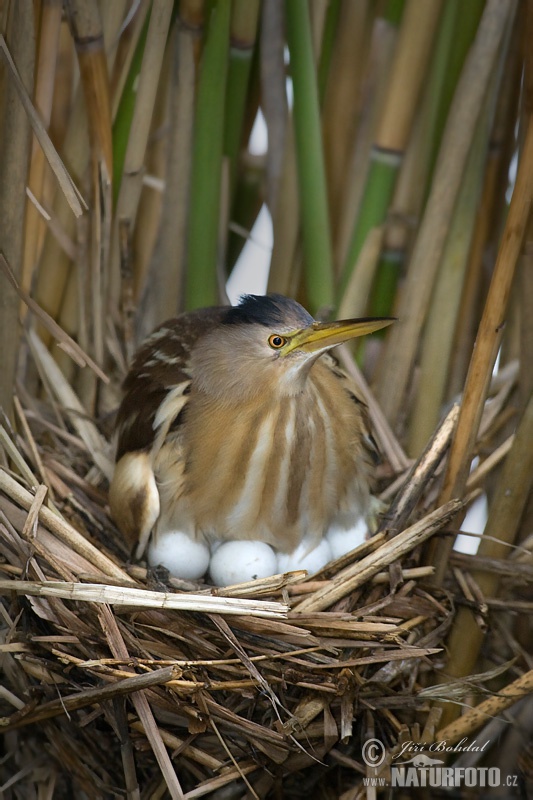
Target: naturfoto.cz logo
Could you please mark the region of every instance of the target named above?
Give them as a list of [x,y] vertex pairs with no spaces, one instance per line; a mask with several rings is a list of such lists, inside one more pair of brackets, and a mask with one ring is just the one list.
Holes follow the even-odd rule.
[[[430,744],[411,742],[403,743],[400,751],[390,758],[390,780],[378,775],[366,777],[363,781],[366,786],[385,787],[429,787],[434,788],[483,787],[512,787],[518,785],[517,775],[502,776],[499,767],[464,767],[444,766],[445,761],[436,754],[471,752],[482,752],[488,747],[489,741],[480,746],[475,740],[469,745],[466,738],[455,745],[449,745],[444,741]],[[362,756],[365,764],[378,772],[385,762],[387,754],[385,746],[381,740],[372,738],[366,741],[362,748]],[[409,760],[397,761],[404,755],[412,755]]]

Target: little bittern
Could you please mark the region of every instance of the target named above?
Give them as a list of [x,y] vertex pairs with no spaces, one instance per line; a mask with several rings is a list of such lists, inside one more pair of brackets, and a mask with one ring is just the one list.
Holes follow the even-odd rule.
[[[273,561],[265,560],[262,569],[270,574],[280,565],[294,569],[333,532],[354,530],[369,505],[373,445],[364,404],[358,399],[350,380],[328,351],[342,342],[377,330],[391,323],[389,318],[317,322],[296,301],[274,294],[266,296],[245,295],[237,307],[214,307],[186,313],[160,326],[138,351],[124,385],[124,396],[118,413],[116,467],[110,490],[110,505],[114,519],[140,558],[152,533],[150,563],[162,563],[179,577],[199,578],[226,547],[226,558],[240,560],[240,552],[221,543],[250,541],[260,544],[256,560],[271,552]],[[172,550],[167,558],[156,545],[164,540]],[[224,582],[229,574],[225,570],[214,582]]]

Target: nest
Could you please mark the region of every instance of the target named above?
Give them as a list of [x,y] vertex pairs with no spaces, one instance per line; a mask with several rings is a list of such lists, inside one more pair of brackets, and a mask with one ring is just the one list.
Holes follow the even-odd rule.
[[[437,488],[457,411],[454,407],[417,465],[396,479],[386,464],[382,476],[383,495],[394,499],[376,535],[311,578],[301,571],[218,590],[203,583],[190,585],[131,562],[121,536],[109,518],[100,429],[77,413],[33,403],[24,409],[16,403],[25,434],[5,441],[14,469],[0,471],[0,585],[3,593],[1,654],[4,677],[0,701],[6,755],[0,764],[0,781],[6,798],[52,797],[311,797],[351,798],[362,796],[367,776],[382,774],[404,742],[456,741],[487,724],[487,717],[465,714],[446,735],[439,728],[441,699],[463,703],[489,680],[521,687],[491,715],[528,692],[519,668],[503,663],[511,645],[505,635],[501,613],[528,613],[531,604],[513,597],[514,583],[495,616],[484,613],[478,598],[468,595],[469,556],[454,556],[447,581],[438,586],[422,557],[432,536],[445,537],[448,524],[467,499],[437,505]],[[486,652],[493,652],[502,669],[455,684],[445,683],[445,644],[457,603],[477,608],[486,633]],[[364,762],[364,743],[371,738],[384,742],[388,755],[381,774]]]

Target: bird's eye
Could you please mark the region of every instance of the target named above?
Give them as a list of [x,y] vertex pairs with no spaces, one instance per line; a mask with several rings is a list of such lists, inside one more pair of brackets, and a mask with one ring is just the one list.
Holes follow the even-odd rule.
[[277,334],[274,334],[269,337],[268,342],[270,346],[274,349],[279,349],[283,347],[287,342],[287,338]]

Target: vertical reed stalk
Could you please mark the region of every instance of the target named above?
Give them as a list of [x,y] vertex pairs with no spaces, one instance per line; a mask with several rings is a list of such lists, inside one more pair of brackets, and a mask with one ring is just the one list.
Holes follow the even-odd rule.
[[[512,198],[495,266],[468,373],[457,427],[452,444],[445,481],[442,493],[443,498],[458,496],[463,492],[469,469],[483,409],[495,361],[502,338],[508,301],[533,201],[533,116],[530,115]],[[433,562],[436,568],[436,581],[442,581],[449,555],[453,542],[441,542],[433,554]]]
[[151,299],[143,315],[141,335],[146,335],[159,323],[183,310],[188,211],[191,159],[193,143],[193,127],[196,75],[194,56],[194,41],[190,31],[178,21],[174,35],[171,57],[168,120],[169,131],[167,145],[164,196],[162,206],[158,240],[150,266],[150,277]]
[[[1,248],[15,275],[19,280],[22,272],[24,217],[26,203],[25,190],[28,174],[31,133],[30,124],[15,87],[6,61],[0,55],[0,218],[2,230]],[[16,293],[3,274],[0,280],[2,284],[0,292],[0,406],[8,416],[12,416],[12,402],[16,363],[19,343],[19,301]],[[17,0],[4,9],[6,16],[6,28],[0,31],[4,36],[13,60],[26,89],[31,96],[33,85],[35,44],[34,40],[33,7],[31,0]]]
[[[62,13],[62,0],[49,0],[43,3],[39,33],[38,62],[35,71],[35,82],[34,103],[47,130],[49,126],[52,107],[54,83]],[[29,290],[37,259],[39,246],[44,230],[44,220],[28,197],[26,207],[24,238],[24,253],[21,282],[24,289]],[[29,189],[39,202],[43,202],[43,188],[46,166],[45,156],[34,136],[28,182]]]
[[[385,377],[378,388],[378,396],[389,421],[396,421],[404,402],[419,344],[420,337],[457,197],[462,180],[466,161],[491,74],[500,57],[502,41],[514,11],[514,2],[503,2],[488,0],[476,39],[472,47],[458,86],[451,109],[430,194],[411,258],[408,272],[397,313],[400,321],[396,326],[394,337],[389,337],[382,364],[382,373]],[[395,387],[395,392],[390,391],[391,380]]]
[[[119,268],[119,237],[118,222],[128,221],[133,228],[135,221],[142,188],[143,167],[160,77],[173,8],[172,0],[154,0],[149,20],[135,100],[135,104],[125,151],[123,170],[117,195],[114,228],[111,249],[111,290],[109,298],[112,310],[118,306],[120,275]],[[114,175],[118,178],[116,169]]]
[[189,309],[216,303],[218,299],[216,269],[218,250],[222,179],[223,138],[231,11],[231,0],[218,0],[211,12],[200,72],[196,114],[194,124],[194,142],[192,160],[190,210],[188,238],[188,265],[186,285],[186,304]]
[[420,379],[410,421],[409,447],[411,456],[415,457],[423,450],[440,418],[446,391],[446,386],[462,292],[469,256],[486,159],[496,81],[485,103],[486,107],[479,120],[466,166],[462,184],[457,199],[436,282],[423,338],[420,366]]
[[107,172],[107,181],[111,180],[113,172],[112,163],[111,109],[109,86],[102,23],[96,0],[68,0],[67,6],[70,23],[78,57],[82,85],[84,92],[88,117],[92,160],[96,166],[102,159]]
[[334,296],[331,239],[318,98],[318,90],[309,9],[306,0],[289,0],[286,4],[287,34],[294,94],[294,118],[299,190],[306,275],[306,287],[310,308],[315,311],[332,307]]
[[409,0],[405,9],[391,72],[391,79],[372,151],[370,165],[361,207],[354,229],[341,281],[337,304],[340,302],[369,231],[383,223],[390,203],[398,172],[413,122],[416,105],[431,52],[431,46],[441,11],[441,2],[426,3],[422,0]]
[[369,1],[365,0],[357,3],[343,3],[340,8],[335,44],[331,48],[331,62],[329,71],[323,111],[324,148],[327,169],[329,204],[333,235],[336,240],[341,217],[340,213],[346,184],[346,166],[349,162],[353,147],[362,101],[362,81],[368,56],[371,17]]
[[[533,485],[533,449],[531,445],[533,438],[533,396],[531,396],[516,432],[512,447],[505,462],[492,503],[485,531],[478,550],[478,556],[493,559],[506,559],[514,542],[525,507]],[[446,668],[446,676],[451,680],[471,674],[474,670],[483,638],[483,632],[472,610],[467,608],[459,608],[448,641],[448,651],[450,655]],[[483,597],[493,597],[497,592],[499,576],[495,573],[473,572],[472,576],[479,587]],[[456,716],[454,707],[448,707],[441,722],[443,726]]]
[[229,62],[227,81],[224,141],[224,154],[229,157],[231,186],[231,198],[234,194],[236,175],[240,151],[243,144],[242,139],[243,125],[248,88],[257,32],[260,6],[259,0],[234,0],[231,20]]

